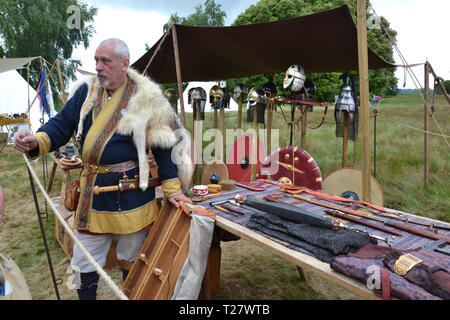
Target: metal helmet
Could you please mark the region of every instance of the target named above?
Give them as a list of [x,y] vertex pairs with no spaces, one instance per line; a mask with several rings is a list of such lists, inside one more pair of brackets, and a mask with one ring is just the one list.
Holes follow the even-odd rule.
[[[201,87],[196,87],[190,90],[192,100],[199,100],[206,101],[206,91]],[[192,90],[192,93],[191,91]]]
[[275,97],[278,91],[276,85],[271,81],[270,81],[265,84],[264,84],[262,89],[264,90],[266,98],[271,98]]
[[353,115],[356,109],[356,108],[352,92],[352,88],[347,84],[346,84],[341,87],[341,92],[339,97],[336,102],[335,108],[335,112],[339,113],[338,114],[338,119],[342,118],[341,117],[341,112],[345,112],[349,113],[350,120],[352,121],[353,119]]
[[236,85],[233,91],[233,100],[237,103],[239,103],[239,99],[242,95],[242,101],[243,103],[247,103],[248,88],[242,83]]
[[285,89],[289,89],[293,92],[299,92],[302,88],[304,84],[305,78],[305,74],[304,69],[300,65],[294,64],[287,69],[283,85],[284,90]]
[[188,95],[188,104],[191,104],[192,102],[192,96],[193,92],[195,89],[196,88],[191,88],[190,90],[189,88]]
[[197,118],[197,106],[200,108],[198,108],[200,115],[200,120],[204,120],[205,119],[204,115],[206,102],[207,97],[206,92],[203,88],[199,87],[195,87],[197,88],[192,88],[189,92],[193,107],[193,117],[195,121]]
[[314,83],[311,79],[307,78],[306,79],[304,83],[303,90],[309,97],[314,97],[316,93],[316,87]]
[[177,112],[178,98],[176,91],[172,88],[168,88],[164,91],[164,95],[169,102],[173,109]]
[[209,97],[211,106],[215,109],[220,109],[223,104],[226,108],[226,90],[225,90],[217,85],[215,85],[211,88],[210,92],[210,96]]
[[253,106],[257,104],[257,103],[261,103],[266,104],[267,101],[266,96],[264,91],[261,87],[257,86],[252,88],[251,88],[249,92],[247,97],[249,106]]
[[209,94],[209,101],[211,105],[214,105],[214,103],[216,99],[218,96],[220,88],[218,85],[213,85],[215,86],[211,87]]

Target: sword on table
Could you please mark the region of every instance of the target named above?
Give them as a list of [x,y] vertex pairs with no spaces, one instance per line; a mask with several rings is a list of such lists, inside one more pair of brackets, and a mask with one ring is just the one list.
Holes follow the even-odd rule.
[[236,195],[235,200],[237,203],[251,207],[267,213],[273,214],[281,218],[295,222],[312,225],[327,229],[338,230],[342,228],[352,230],[356,232],[363,233],[373,238],[384,242],[390,246],[392,240],[396,238],[393,236],[386,238],[381,237],[377,235],[371,234],[366,231],[348,226],[342,223],[339,219],[335,218],[332,220],[293,206],[279,203],[273,203],[259,200],[242,195]]

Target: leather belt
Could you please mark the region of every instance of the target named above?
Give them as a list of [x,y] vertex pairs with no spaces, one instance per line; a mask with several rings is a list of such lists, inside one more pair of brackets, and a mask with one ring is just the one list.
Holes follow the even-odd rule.
[[116,164],[108,165],[97,165],[84,163],[84,168],[92,174],[104,174],[112,172],[124,172],[134,168],[138,167],[138,162],[133,160],[129,160],[131,161],[128,161]]

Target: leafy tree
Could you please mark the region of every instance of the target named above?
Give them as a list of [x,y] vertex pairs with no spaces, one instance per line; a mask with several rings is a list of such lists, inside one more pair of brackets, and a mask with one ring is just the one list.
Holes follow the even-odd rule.
[[[352,15],[354,21],[356,24],[356,2],[345,0],[261,0],[256,4],[249,7],[245,12],[240,14],[231,25],[241,25],[272,21],[306,15],[319,12],[339,6],[346,3]],[[316,99],[322,101],[334,101],[334,95],[339,93],[338,89],[342,83],[340,79],[340,73],[323,73],[319,74],[307,74],[307,77],[313,80],[317,88]],[[395,68],[390,69],[370,70],[370,85],[369,90],[374,94],[379,95],[396,94],[397,90],[397,79],[395,76]],[[393,62],[393,51],[388,38],[385,35],[383,30],[375,28],[368,30],[368,46],[379,56],[388,61]],[[251,77],[249,78],[235,79],[227,82],[227,86],[231,87],[240,82],[252,84],[259,78]],[[389,28],[389,23],[385,18],[381,17],[382,23],[389,31],[394,40],[397,32]],[[282,88],[282,81],[284,78],[284,73],[280,76],[276,76],[277,82],[275,82],[278,88]],[[267,79],[271,79],[273,75],[265,75]]]
[[[442,82],[443,85],[447,93],[450,94],[450,80],[446,80]],[[442,95],[441,90],[439,90],[439,91]]]
[[192,26],[223,26],[226,14],[221,8],[221,4],[216,4],[214,0],[205,0],[204,4],[198,4],[195,8],[195,12],[187,17],[179,17],[177,13],[172,14],[167,23],[162,27],[165,33],[170,27],[172,23],[187,25]]
[[[66,76],[64,80],[67,85],[69,78],[76,80],[74,68],[81,65],[81,61],[71,58],[73,49],[82,44],[86,49],[89,45],[89,40],[95,31],[91,24],[97,12],[97,8],[89,6],[78,0],[1,0],[0,5],[0,42],[0,56],[13,57],[24,57],[41,56],[52,65],[58,59],[64,62],[61,66],[62,74]],[[36,89],[40,79],[40,61],[36,58],[32,63],[30,69],[30,84]],[[54,98],[57,111],[61,108],[61,102]],[[70,19],[73,14],[79,17],[79,21]],[[21,75],[26,79],[26,74]]]

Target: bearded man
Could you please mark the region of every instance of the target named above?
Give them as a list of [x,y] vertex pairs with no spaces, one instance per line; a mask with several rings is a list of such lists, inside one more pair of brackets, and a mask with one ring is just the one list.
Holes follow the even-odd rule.
[[[116,250],[118,259],[122,266],[134,261],[158,212],[158,208],[155,198],[155,185],[149,185],[150,172],[147,155],[153,155],[158,167],[158,176],[166,199],[178,207],[178,201],[191,202],[183,193],[189,188],[193,171],[190,155],[190,137],[158,85],[129,67],[130,57],[127,45],[119,39],[109,39],[100,43],[95,53],[97,76],[92,76],[76,85],[73,93],[63,109],[39,129],[34,135],[26,131],[19,132],[14,142],[16,149],[27,154],[31,159],[56,150],[67,143],[75,131],[80,147],[79,151],[84,164],[80,179],[80,200],[75,212],[74,225],[78,238],[100,265],[104,267],[113,236],[117,236],[118,240]],[[79,273],[81,282],[77,291],[80,299],[96,299],[97,284],[99,276],[77,245],[75,245],[71,265],[74,270]],[[123,192],[107,192],[94,195],[93,186],[106,186],[117,185],[120,179],[127,177],[131,179],[138,176],[140,190]],[[127,271],[123,268],[125,280]]]

